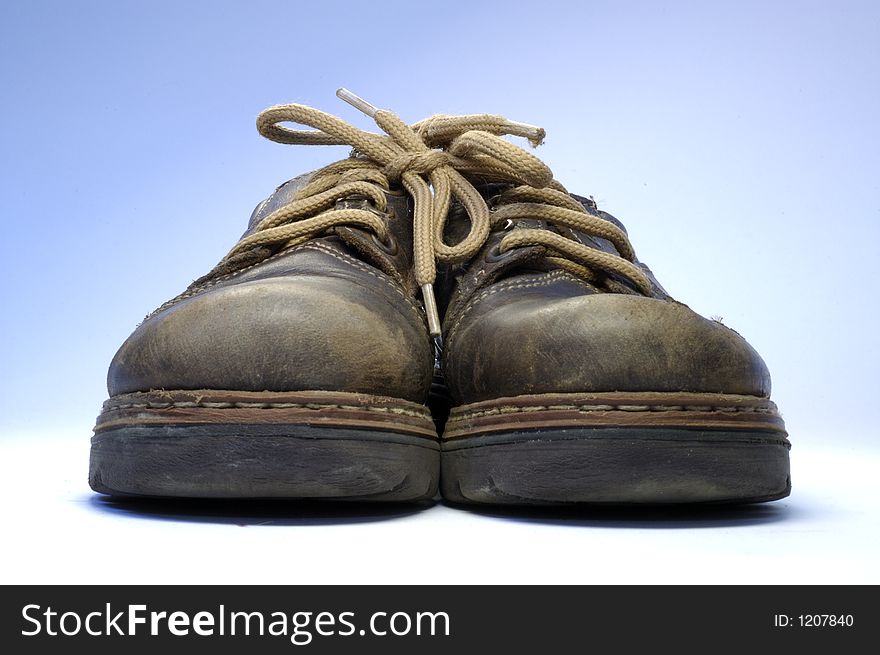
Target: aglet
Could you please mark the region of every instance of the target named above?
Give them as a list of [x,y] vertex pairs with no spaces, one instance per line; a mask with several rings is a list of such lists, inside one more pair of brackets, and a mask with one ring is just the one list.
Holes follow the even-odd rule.
[[423,303],[427,318],[428,324],[429,332],[432,337],[440,337],[441,333],[441,326],[435,297],[432,284],[425,284],[420,286],[421,290]]

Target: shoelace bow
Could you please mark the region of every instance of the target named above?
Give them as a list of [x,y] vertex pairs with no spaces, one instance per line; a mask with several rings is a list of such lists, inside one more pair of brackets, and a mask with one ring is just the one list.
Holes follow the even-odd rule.
[[[343,224],[369,229],[383,242],[388,240],[387,227],[380,215],[387,208],[384,191],[399,182],[414,199],[414,274],[422,293],[431,336],[440,336],[440,323],[433,291],[437,262],[451,263],[469,260],[483,247],[492,229],[502,223],[510,227],[518,219],[534,219],[603,238],[613,243],[621,256],[595,249],[548,229],[513,227],[499,244],[499,253],[523,246],[543,246],[548,250],[545,260],[591,282],[598,280],[597,271],[618,274],[631,281],[641,293],[651,294],[651,282],[635,262],[635,254],[624,231],[614,224],[590,213],[555,180],[549,168],[537,157],[500,137],[508,135],[527,138],[534,147],[543,142],[544,130],[493,115],[434,116],[410,126],[390,111],[378,109],[342,88],[336,95],[373,118],[384,134],[365,132],[330,114],[299,104],[274,106],[260,113],[256,126],[262,135],[279,143],[299,145],[349,145],[354,149],[350,157],[318,170],[297,193],[293,201],[266,216],[243,237],[206,278],[220,271],[234,270],[268,255],[265,246],[283,244],[284,249],[295,246]],[[465,208],[471,225],[467,236],[454,246],[444,242],[445,225],[453,197]],[[478,176],[481,182],[503,182],[515,185],[496,197],[492,211],[468,176]],[[336,207],[337,201],[354,198],[367,200],[376,210]],[[604,275],[602,282],[612,291],[633,293],[628,287]],[[314,130],[292,130],[281,123],[303,124]]]

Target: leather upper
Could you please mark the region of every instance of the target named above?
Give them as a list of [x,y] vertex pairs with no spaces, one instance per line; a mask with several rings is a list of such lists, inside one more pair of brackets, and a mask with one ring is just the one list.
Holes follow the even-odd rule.
[[[420,308],[412,296],[413,285],[409,280],[408,263],[411,228],[405,197],[390,198],[390,228],[395,240],[393,249],[355,228],[342,228],[338,234],[316,239],[279,253],[258,264],[210,282],[170,302],[149,316],[122,345],[111,363],[107,379],[110,395],[155,389],[217,389],[259,391],[327,390],[368,393],[425,402],[433,369],[433,354]],[[259,205],[251,225],[285,200],[274,198]],[[289,195],[297,184],[287,183],[276,194]],[[376,264],[363,253],[367,252],[383,259]]]
[[[543,252],[530,248],[515,249],[500,257],[490,254],[500,235],[491,236],[483,254],[457,273],[445,306],[449,306],[444,319],[444,373],[452,399],[458,404],[526,394],[624,391],[695,392],[741,394],[767,397],[770,393],[770,377],[762,358],[740,335],[716,321],[705,319],[684,305],[671,299],[642,264],[655,286],[653,297],[606,292],[563,270],[541,266]],[[609,242],[597,238],[579,239],[603,250],[616,252]],[[580,199],[590,211],[589,201]],[[602,216],[619,223],[603,212]]]

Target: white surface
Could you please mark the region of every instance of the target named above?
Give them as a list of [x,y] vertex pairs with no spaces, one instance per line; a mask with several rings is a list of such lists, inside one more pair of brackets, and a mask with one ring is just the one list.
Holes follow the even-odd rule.
[[877,556],[880,530],[877,511],[880,452],[815,450],[794,440],[793,461],[794,492],[790,499],[760,506],[697,512],[619,512],[531,513],[469,512],[439,504],[423,509],[330,506],[211,504],[120,505],[92,493],[87,486],[88,434],[51,438],[22,436],[3,439],[0,475],[4,522],[0,576],[1,583],[100,583],[123,584],[180,583],[406,583],[879,583],[880,573]]

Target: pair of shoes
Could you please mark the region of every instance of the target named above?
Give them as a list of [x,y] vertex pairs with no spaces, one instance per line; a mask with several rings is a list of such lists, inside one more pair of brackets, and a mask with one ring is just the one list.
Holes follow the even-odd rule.
[[[589,199],[569,194],[540,159],[503,137],[523,137],[538,146],[544,130],[491,115],[435,116],[411,125],[342,89],[337,95],[373,118],[382,133],[365,132],[332,115],[301,105],[272,106],[257,118],[261,135],[285,144],[352,146],[350,157],[284,183],[254,210],[245,234],[215,268],[149,315],[121,347],[108,370],[108,395],[91,440],[90,483],[95,491],[114,495],[220,498],[274,498],[408,501],[433,498],[439,489],[452,502],[517,504],[753,502],[781,499],[790,492],[788,441],[782,420],[770,398],[770,378],[763,360],[739,334],[671,299],[635,254],[623,225]],[[286,122],[313,128],[294,131]]]

